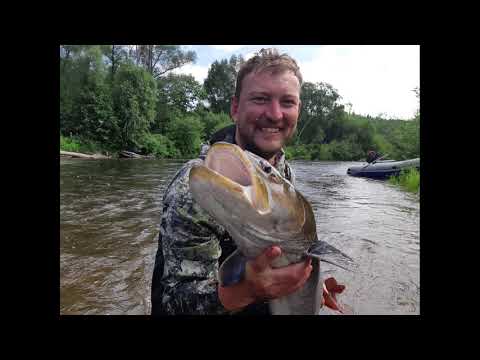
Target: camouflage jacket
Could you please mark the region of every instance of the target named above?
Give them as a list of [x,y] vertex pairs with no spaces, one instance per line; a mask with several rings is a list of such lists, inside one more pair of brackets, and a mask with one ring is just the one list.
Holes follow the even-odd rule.
[[[202,163],[211,144],[218,141],[224,141],[235,144],[235,126],[230,126],[217,132],[207,144],[202,145],[199,158],[188,161],[175,175],[165,192],[163,200],[163,212],[161,218],[159,240],[153,273],[151,298],[152,304],[152,315],[197,314],[230,314],[220,303],[217,290],[219,265],[236,249],[236,245],[224,228],[220,225],[193,200],[189,190],[188,179],[190,169],[195,164]],[[278,155],[275,167],[289,180],[294,184],[294,175],[289,165],[285,160],[285,155],[282,150]],[[237,314],[269,314],[267,303],[259,303],[248,306]]]

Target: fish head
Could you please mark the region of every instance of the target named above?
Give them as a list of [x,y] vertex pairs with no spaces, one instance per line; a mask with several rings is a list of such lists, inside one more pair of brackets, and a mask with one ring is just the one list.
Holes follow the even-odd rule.
[[279,172],[264,159],[254,154],[244,150],[234,144],[219,142],[211,146],[202,165],[196,165],[190,170],[189,183],[193,198],[229,232],[239,248],[247,256],[255,256],[265,248],[272,245],[278,245],[285,249],[299,252],[305,249],[312,241],[316,240],[316,228],[314,215],[309,203]]

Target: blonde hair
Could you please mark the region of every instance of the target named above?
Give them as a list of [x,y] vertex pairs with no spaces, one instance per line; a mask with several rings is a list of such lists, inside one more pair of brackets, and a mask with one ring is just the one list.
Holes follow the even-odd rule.
[[299,81],[300,87],[302,86],[303,80],[299,67],[294,59],[285,53],[284,54],[280,54],[277,49],[273,48],[266,49],[262,49],[242,65],[238,73],[236,83],[235,97],[239,99],[241,91],[243,78],[253,72],[271,71],[272,74],[281,73],[285,71],[292,71]]

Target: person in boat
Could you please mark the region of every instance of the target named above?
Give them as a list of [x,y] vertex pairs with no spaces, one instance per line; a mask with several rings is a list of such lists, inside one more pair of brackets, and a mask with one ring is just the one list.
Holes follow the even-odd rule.
[[381,153],[371,150],[367,152],[367,156],[366,160],[368,163],[372,163],[374,161],[378,159],[383,155],[379,154]]

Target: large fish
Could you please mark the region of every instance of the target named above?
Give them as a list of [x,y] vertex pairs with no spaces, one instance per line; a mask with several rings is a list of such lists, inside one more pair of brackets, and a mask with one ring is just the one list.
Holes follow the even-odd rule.
[[311,315],[318,314],[322,306],[322,297],[324,289],[320,268],[320,259],[329,262],[323,258],[327,254],[341,253],[332,246],[318,240],[314,214],[310,204],[298,190],[264,159],[233,144],[218,142],[211,146],[202,165],[193,166],[189,175],[189,184],[194,199],[228,231],[237,246],[237,250],[224,261],[219,271],[220,282],[225,285],[237,277],[240,271],[242,262],[256,257],[268,247],[274,245],[280,246],[283,254],[272,263],[272,267],[281,267],[302,261],[308,256],[312,257],[313,270],[305,285],[294,293],[284,297],[269,301],[272,314],[290,314]]

